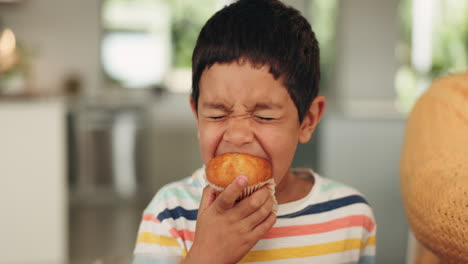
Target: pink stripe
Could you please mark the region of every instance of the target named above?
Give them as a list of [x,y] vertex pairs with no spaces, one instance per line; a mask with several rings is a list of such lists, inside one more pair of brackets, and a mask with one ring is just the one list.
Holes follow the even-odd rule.
[[277,227],[271,229],[263,238],[265,239],[285,237],[294,236],[298,236],[315,234],[328,232],[340,229],[352,227],[361,227],[365,228],[370,233],[375,227],[375,223],[368,216],[364,215],[354,215],[318,224],[300,225],[295,226]]
[[186,229],[178,230],[174,229],[176,228],[171,228],[169,231],[174,238],[180,238],[184,241],[194,241],[195,233],[195,232]]
[[[169,231],[172,236],[177,239],[178,238],[180,238],[185,241],[193,241],[194,239],[195,233],[186,229],[178,230],[174,229],[176,228],[171,228]],[[143,214],[143,221],[159,223],[161,222],[156,218],[154,214],[147,213],[149,214]]]
[[[373,231],[375,227],[375,224],[372,219],[365,215],[354,215],[318,224],[301,225],[281,227],[273,227],[262,239],[282,238],[281,237],[299,236],[323,233],[351,227],[362,227],[369,232]],[[184,241],[193,241],[195,236],[195,232],[185,229],[177,230],[172,227],[169,231],[174,238],[180,238]],[[159,222],[153,215],[145,215],[144,220],[149,221]]]
[[156,223],[160,223],[160,221],[153,215],[155,214],[151,214],[147,213],[149,214],[144,214],[143,217],[143,221],[151,221]]

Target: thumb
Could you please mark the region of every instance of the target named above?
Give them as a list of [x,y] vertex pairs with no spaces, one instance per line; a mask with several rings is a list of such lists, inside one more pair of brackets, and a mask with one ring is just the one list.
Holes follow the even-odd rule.
[[201,200],[199,208],[199,212],[204,210],[210,206],[216,198],[218,192],[210,186],[208,184],[204,189],[203,191]]
[[215,202],[215,205],[219,212],[221,212],[229,209],[232,208],[237,199],[241,194],[244,188],[247,186],[248,182],[247,177],[243,175],[240,175],[218,196]]

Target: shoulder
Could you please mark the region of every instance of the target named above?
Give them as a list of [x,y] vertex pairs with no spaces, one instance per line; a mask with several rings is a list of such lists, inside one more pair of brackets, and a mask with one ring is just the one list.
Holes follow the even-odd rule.
[[200,180],[201,169],[199,169],[190,176],[178,181],[173,182],[165,185],[156,193],[147,207],[146,206],[145,213],[157,214],[167,209],[173,209],[178,207],[182,207],[186,209],[198,209],[198,203],[200,202],[203,189],[203,184]]
[[366,246],[375,245],[375,237],[377,225],[374,213],[371,205],[363,194],[355,188],[340,182],[330,179],[317,176],[320,183],[316,191],[318,192],[317,199],[322,200],[321,207],[330,208],[323,216],[324,218],[331,219],[338,222],[342,221],[352,228],[359,227],[362,233],[363,242]]
[[279,218],[291,219],[299,217],[303,218],[312,217],[315,219],[317,216],[322,219],[334,219],[345,218],[349,216],[360,216],[370,222],[375,222],[373,212],[369,203],[363,194],[354,188],[342,183],[321,176],[309,169],[296,169],[295,173],[299,173],[305,177],[312,177],[314,180],[314,184],[310,192],[305,198],[289,203],[279,205]]
[[360,214],[368,216],[370,219],[374,220],[374,214],[371,205],[365,196],[355,188],[340,182],[327,178],[315,174],[316,182],[318,183],[316,187],[316,198],[319,203],[327,204],[329,207],[336,208],[336,212],[347,214]]
[[315,174],[316,181],[319,182],[318,186],[317,186],[320,192],[321,196],[330,197],[335,197],[351,195],[356,195],[364,198],[364,195],[359,191],[355,188],[346,184],[329,178],[323,177],[317,174]]

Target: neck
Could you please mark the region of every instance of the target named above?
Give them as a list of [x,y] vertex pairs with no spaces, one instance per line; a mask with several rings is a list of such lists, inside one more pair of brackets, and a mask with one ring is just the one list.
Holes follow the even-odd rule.
[[280,183],[278,183],[275,189],[275,195],[277,200],[279,204],[282,204],[298,200],[304,198],[310,191],[314,183],[312,181],[305,179],[299,177],[289,170],[288,172],[283,178]]

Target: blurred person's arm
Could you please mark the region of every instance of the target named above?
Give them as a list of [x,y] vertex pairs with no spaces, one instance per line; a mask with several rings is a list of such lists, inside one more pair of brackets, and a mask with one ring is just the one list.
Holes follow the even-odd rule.
[[439,257],[443,263],[468,263],[468,97],[468,74],[461,74],[446,77],[434,82],[430,88],[418,101],[408,119],[400,171],[401,188],[404,204],[411,228],[417,240]]

